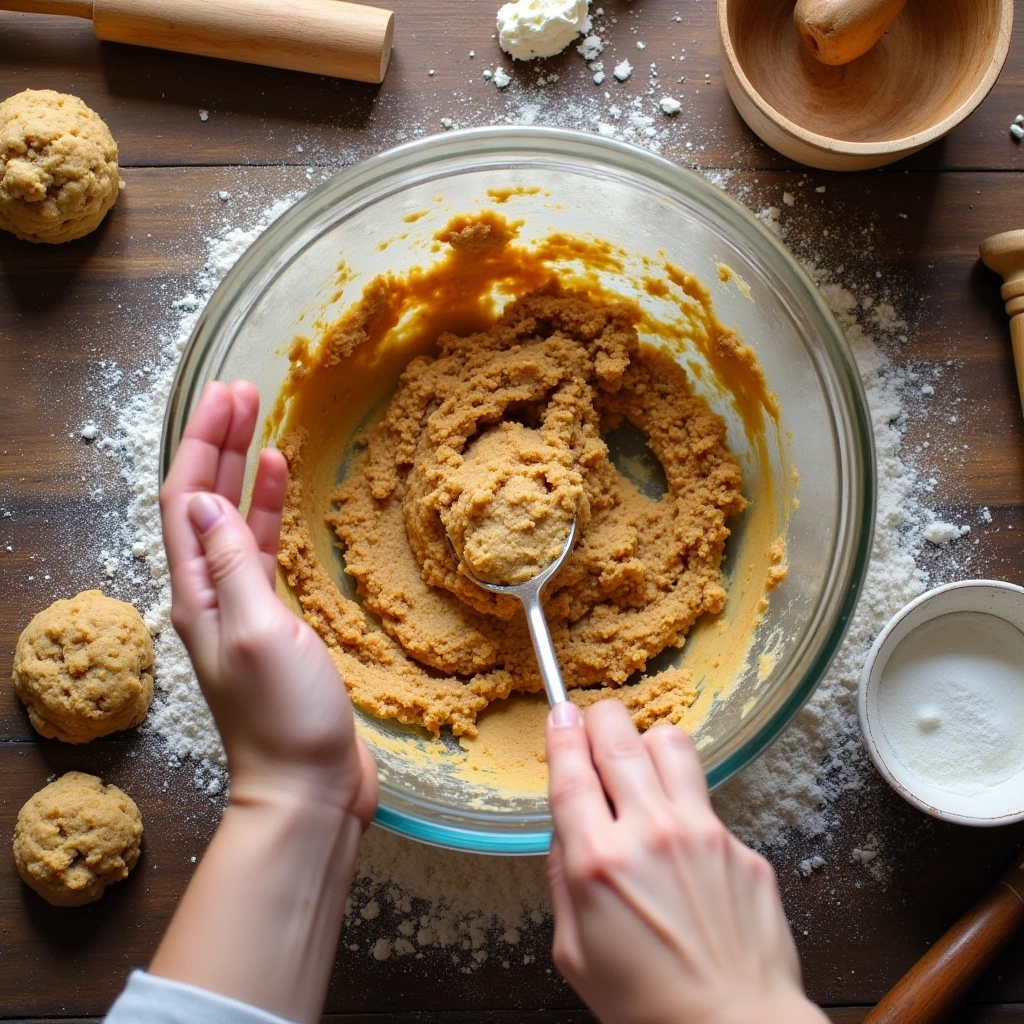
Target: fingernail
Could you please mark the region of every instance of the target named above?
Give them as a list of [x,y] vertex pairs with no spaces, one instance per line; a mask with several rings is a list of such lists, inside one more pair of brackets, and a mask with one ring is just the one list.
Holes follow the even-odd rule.
[[576,705],[570,701],[556,703],[550,713],[550,722],[553,728],[567,728],[582,724],[582,716]]
[[206,535],[223,517],[223,513],[217,501],[211,496],[203,492],[194,496],[189,503],[188,512],[190,519],[200,535]]

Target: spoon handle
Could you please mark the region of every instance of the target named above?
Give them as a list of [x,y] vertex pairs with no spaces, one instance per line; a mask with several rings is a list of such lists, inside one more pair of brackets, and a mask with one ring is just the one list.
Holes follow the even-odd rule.
[[534,647],[549,703],[553,706],[568,699],[554,648],[541,603],[539,591],[522,597],[531,639]]

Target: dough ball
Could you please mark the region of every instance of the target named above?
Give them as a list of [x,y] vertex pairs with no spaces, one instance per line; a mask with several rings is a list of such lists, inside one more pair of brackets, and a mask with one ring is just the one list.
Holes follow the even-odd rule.
[[80,772],[69,772],[34,795],[20,810],[16,826],[13,847],[16,866],[22,880],[51,904],[57,906],[78,906],[98,900],[108,884],[125,879],[138,860],[143,829],[140,812],[135,802],[117,787],[103,784],[98,777]]
[[447,489],[458,496],[440,515],[456,551],[479,579],[501,585],[522,583],[536,576],[560,557],[585,494],[580,473],[572,464],[573,453],[568,444],[560,447],[537,430],[507,420],[477,435],[463,452],[461,462],[453,471]]
[[146,716],[153,694],[153,650],[150,632],[133,605],[104,596],[99,590],[85,591],[70,600],[59,600],[35,616],[19,637],[15,653],[13,675],[16,691],[26,706],[33,726],[41,735],[77,744],[140,724]]
[[114,204],[123,183],[118,174],[117,147],[104,121],[78,97],[49,90],[25,90],[0,103],[0,227],[27,241],[59,243],[79,238],[94,230]]

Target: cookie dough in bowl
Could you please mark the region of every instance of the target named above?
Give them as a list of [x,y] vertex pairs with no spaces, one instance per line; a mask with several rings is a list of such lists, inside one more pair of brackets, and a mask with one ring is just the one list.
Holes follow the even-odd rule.
[[580,540],[547,595],[547,612],[572,698],[584,706],[606,696],[623,701],[641,728],[669,720],[693,733],[712,785],[731,775],[769,743],[815,687],[835,650],[863,577],[873,509],[870,431],[855,366],[821,298],[778,242],[718,189],[650,154],[596,137],[546,129],[486,129],[425,140],[359,164],[312,193],[263,234],[215,293],[184,356],[170,410],[162,458],[166,467],[192,404],[207,379],[246,376],[259,386],[266,416],[261,442],[280,445],[291,467],[278,592],[323,636],[353,697],[359,728],[381,766],[381,824],[426,841],[487,852],[540,852],[549,842],[543,727],[546,708],[519,611],[468,581],[469,564],[495,577],[529,576],[577,518]]
[[77,239],[95,230],[113,206],[124,183],[119,176],[117,146],[103,120],[78,97],[49,90],[26,90],[0,102],[0,228],[30,242],[61,243]]
[[[335,590],[325,602],[324,568],[311,554],[310,523],[302,496],[320,453],[334,447],[315,435],[327,412],[317,400],[338,366],[347,366],[345,349],[368,305],[359,303],[315,354],[296,355],[297,376],[284,385],[294,404],[278,443],[290,461],[291,480],[280,560],[288,584],[332,653],[357,705],[380,718],[473,737],[479,712],[515,693],[539,693],[543,687],[524,617],[515,598],[487,593],[462,572],[445,543],[446,532],[465,562],[502,582],[533,576],[561,550],[575,516],[578,544],[547,592],[546,615],[570,696],[584,705],[607,696],[624,700],[642,729],[660,721],[679,723],[696,698],[693,673],[681,667],[647,675],[648,663],[667,648],[680,648],[697,619],[721,612],[727,599],[720,568],[730,520],[745,509],[740,470],[726,443],[724,420],[693,394],[686,371],[671,356],[638,341],[639,310],[624,302],[605,305],[565,292],[553,281],[511,303],[491,328],[464,336],[441,334],[436,355],[411,360],[380,423],[365,433],[366,453],[355,461],[332,499],[337,509],[327,517],[344,552],[346,571],[357,583],[356,602]],[[646,495],[616,469],[604,438],[626,421],[643,433],[664,470],[668,492],[656,498]],[[446,280],[468,287],[460,265],[480,258],[455,246],[433,272],[432,299],[447,306]],[[532,256],[511,242],[515,232],[503,224],[490,257],[493,273],[523,271]],[[391,302],[403,302],[396,285],[379,282]],[[382,627],[359,626],[366,609]]]

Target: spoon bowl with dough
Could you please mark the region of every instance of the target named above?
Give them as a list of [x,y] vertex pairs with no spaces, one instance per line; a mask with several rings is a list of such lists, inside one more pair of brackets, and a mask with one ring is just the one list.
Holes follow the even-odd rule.
[[542,605],[542,593],[548,583],[557,573],[573,550],[577,533],[577,521],[574,517],[564,545],[558,557],[535,576],[517,584],[499,584],[486,581],[475,575],[464,558],[459,557],[449,536],[445,532],[445,540],[450,553],[463,573],[479,587],[497,595],[509,595],[518,599],[523,605],[531,638],[547,696],[551,706],[568,700],[567,694]]

